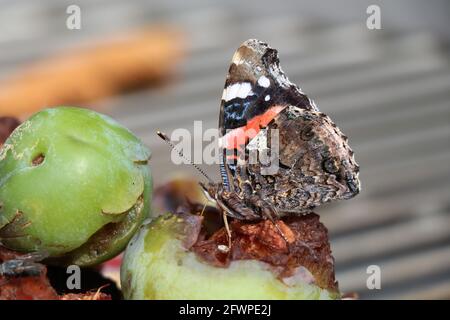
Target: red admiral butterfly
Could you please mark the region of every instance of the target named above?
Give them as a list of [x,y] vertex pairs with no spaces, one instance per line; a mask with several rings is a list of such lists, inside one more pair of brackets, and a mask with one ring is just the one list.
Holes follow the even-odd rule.
[[[204,186],[208,193],[229,216],[237,219],[250,220],[265,218],[271,219],[287,215],[307,213],[320,204],[339,199],[348,199],[359,193],[360,187],[358,176],[359,168],[354,159],[353,153],[347,142],[347,138],[327,115],[319,111],[314,102],[305,95],[295,84],[291,83],[281,69],[277,52],[265,43],[252,39],[243,43],[234,54],[225,84],[221,102],[219,123],[221,155],[222,161],[220,167],[222,179],[221,183]],[[276,157],[278,171],[272,174],[267,174],[267,165],[249,161],[252,149],[257,149],[261,154],[266,148],[272,151],[276,141],[278,149]],[[275,129],[278,134],[275,142],[271,133]]]
[[[265,43],[252,39],[243,43],[234,54],[225,84],[221,102],[219,123],[221,159],[220,170],[222,179],[221,183],[214,183],[196,166],[198,170],[210,180],[207,185],[201,184],[206,194],[214,200],[227,216],[242,220],[275,219],[283,216],[310,213],[315,206],[337,199],[348,199],[358,194],[360,190],[360,184],[358,176],[359,168],[354,159],[353,153],[347,142],[347,138],[327,115],[320,112],[314,102],[305,95],[295,84],[291,83],[281,69],[277,52]],[[254,150],[259,154],[269,151],[271,159],[276,161],[275,172],[273,169],[273,162],[251,161]],[[159,135],[173,146],[167,137],[159,131]]]

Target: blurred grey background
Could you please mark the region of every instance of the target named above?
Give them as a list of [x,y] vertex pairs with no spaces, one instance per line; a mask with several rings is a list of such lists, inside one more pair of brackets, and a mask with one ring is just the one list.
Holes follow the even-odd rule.
[[[257,38],[268,42],[280,51],[281,65],[291,80],[299,85],[317,104],[321,110],[331,116],[349,139],[361,168],[362,193],[354,199],[317,208],[330,232],[338,279],[342,292],[358,292],[363,299],[412,299],[450,298],[450,50],[450,1],[359,1],[355,0],[335,1],[202,1],[120,1],[116,0],[26,1],[1,0],[0,5],[0,78],[7,79],[9,73],[26,63],[78,44],[138,26],[161,22],[178,26],[185,31],[188,48],[188,54],[179,71],[179,75],[173,83],[159,90],[146,90],[113,97],[98,103],[108,107],[102,111],[109,114],[140,136],[153,151],[152,166],[156,185],[165,181],[175,172],[186,172],[195,176],[195,171],[187,166],[175,166],[170,160],[170,150],[153,134],[157,128],[169,133],[176,128],[192,129],[194,120],[202,120],[204,129],[217,126],[220,99],[231,56],[240,43],[249,38]],[[82,29],[77,31],[66,30],[66,7],[71,4],[80,5],[82,12]],[[381,7],[381,30],[369,30],[366,26],[366,9],[372,3]],[[368,265],[378,265],[381,269],[381,290],[367,290]],[[217,177],[218,167],[204,167],[208,173]]]

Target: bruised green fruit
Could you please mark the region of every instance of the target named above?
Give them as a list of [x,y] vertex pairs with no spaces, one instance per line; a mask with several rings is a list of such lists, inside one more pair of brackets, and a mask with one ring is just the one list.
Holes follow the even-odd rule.
[[148,163],[150,152],[135,135],[108,117],[86,109],[66,107],[62,107],[40,111],[17,128],[6,141],[0,152],[0,241],[5,247],[22,252],[38,251],[47,253],[51,262],[62,264],[92,265],[105,261],[122,251],[141,223],[148,216],[151,198],[151,179]]
[[224,268],[214,266],[204,262],[193,252],[186,249],[186,242],[193,242],[192,234],[197,232],[192,230],[194,223],[190,222],[183,216],[169,214],[157,218],[147,224],[143,225],[126,249],[121,270],[121,285],[125,299],[173,299],[178,300],[193,299],[335,299],[339,297],[339,293],[326,290],[298,278],[293,279],[287,284],[278,278],[268,264],[257,260],[246,260],[232,261],[230,265]]

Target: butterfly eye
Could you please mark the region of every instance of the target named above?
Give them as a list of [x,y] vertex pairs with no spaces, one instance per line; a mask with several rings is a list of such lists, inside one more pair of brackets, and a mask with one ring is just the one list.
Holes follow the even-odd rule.
[[323,161],[323,168],[327,173],[334,174],[338,172],[339,170],[336,160],[333,158],[328,158]]
[[301,135],[301,139],[305,141],[308,141],[312,139],[314,135],[314,134],[313,130],[311,126],[307,126],[306,128],[302,130]]

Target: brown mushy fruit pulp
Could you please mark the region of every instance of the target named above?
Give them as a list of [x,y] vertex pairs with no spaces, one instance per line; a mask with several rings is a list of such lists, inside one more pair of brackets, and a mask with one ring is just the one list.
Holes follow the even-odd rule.
[[[249,222],[228,218],[231,235],[231,250],[227,251],[222,249],[228,246],[227,232],[222,221],[222,215],[219,210],[211,205],[207,205],[200,192],[196,193],[192,190],[199,190],[198,184],[190,180],[179,179],[170,182],[156,189],[154,200],[158,205],[159,212],[177,212],[184,220],[188,231],[185,246],[196,254],[203,261],[213,266],[226,268],[232,261],[241,260],[258,260],[269,264],[279,279],[288,284],[297,280],[315,284],[324,289],[338,292],[338,284],[335,279],[334,264],[326,227],[321,223],[318,215],[314,213],[297,216],[286,217],[276,222],[278,227],[284,235],[286,241],[271,221],[263,220]],[[186,189],[190,190],[189,194],[183,193]]]
[[[0,276],[0,300],[111,300],[111,296],[100,291],[104,288],[101,287],[96,290],[90,290],[86,292],[78,293],[58,293],[52,285],[47,274],[47,268],[44,264],[35,263],[39,271],[40,271],[38,275],[28,276],[23,275],[12,277]],[[7,249],[0,245],[0,264],[11,260],[23,258],[24,255]]]
[[206,240],[200,240],[191,248],[201,259],[217,267],[227,267],[231,261],[248,259],[261,261],[270,264],[277,276],[285,282],[298,277],[307,282],[316,284],[323,289],[338,290],[334,274],[334,262],[328,240],[327,229],[319,220],[319,215],[312,213],[304,216],[290,217],[277,222],[279,228],[285,236],[288,242],[282,237],[271,221],[267,220],[249,223],[235,220],[231,222],[230,227],[232,237],[231,251],[225,252],[220,250],[221,245],[228,246],[227,230],[223,227]]

